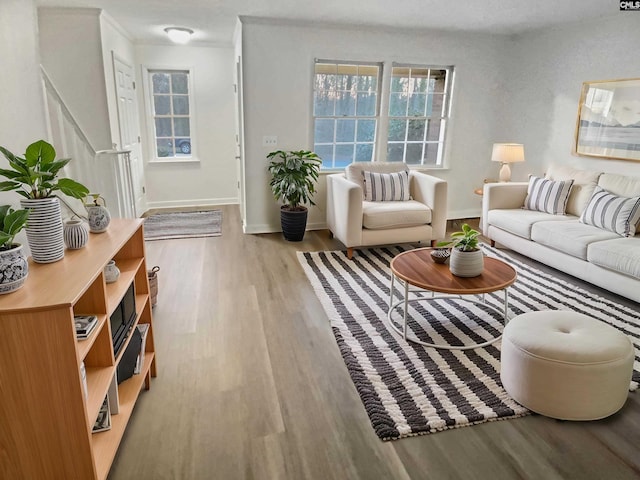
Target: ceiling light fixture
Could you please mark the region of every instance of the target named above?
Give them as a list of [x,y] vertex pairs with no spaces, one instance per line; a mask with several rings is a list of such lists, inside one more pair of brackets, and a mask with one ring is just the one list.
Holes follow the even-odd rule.
[[185,44],[189,42],[194,31],[190,29],[181,27],[168,27],[164,29],[172,42],[179,44]]

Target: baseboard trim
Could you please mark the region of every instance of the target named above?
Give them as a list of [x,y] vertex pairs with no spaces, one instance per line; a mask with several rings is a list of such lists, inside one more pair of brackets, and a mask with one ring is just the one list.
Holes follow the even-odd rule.
[[[257,234],[278,233],[282,231],[281,227],[280,225],[262,224],[255,225],[243,225],[243,232],[246,234]],[[326,222],[317,222],[315,223],[307,223],[306,231],[327,229]]]
[[452,211],[448,212],[447,219],[449,220],[458,219],[477,218],[481,217],[481,207],[476,209],[472,209],[460,210]]
[[198,199],[181,200],[163,201],[147,202],[147,209],[160,208],[190,207],[238,204],[239,202],[237,197],[233,197],[229,198]]

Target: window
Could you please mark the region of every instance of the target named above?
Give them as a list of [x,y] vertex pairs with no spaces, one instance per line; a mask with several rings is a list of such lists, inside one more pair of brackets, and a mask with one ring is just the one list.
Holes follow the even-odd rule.
[[363,64],[317,61],[315,65],[314,92],[314,150],[323,160],[323,168],[341,168],[355,161],[371,161],[373,157],[376,135],[378,107],[378,93],[380,66],[376,64]]
[[151,113],[153,118],[154,140],[156,157],[160,158],[173,157],[191,157],[192,147],[190,108],[190,75],[189,71],[179,70],[149,70],[149,75],[151,99]]
[[390,94],[389,95],[387,161],[405,162],[412,165],[420,165],[441,166],[442,162],[445,132],[448,115],[448,106],[450,70],[445,68],[416,67],[396,65],[392,66]]
[[[366,63],[317,60],[315,64],[313,105],[314,133],[314,150],[323,160],[322,169],[343,168],[352,162],[377,160],[435,167],[443,166],[445,136],[449,115],[449,108],[453,76],[453,67],[393,64],[383,71],[382,63]],[[389,85],[388,91],[382,92],[381,84]]]

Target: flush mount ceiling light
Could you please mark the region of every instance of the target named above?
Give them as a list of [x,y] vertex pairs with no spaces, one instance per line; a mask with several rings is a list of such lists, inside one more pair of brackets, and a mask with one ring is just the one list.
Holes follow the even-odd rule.
[[179,44],[185,44],[189,42],[194,31],[190,29],[181,27],[168,27],[164,29],[164,30],[173,42]]

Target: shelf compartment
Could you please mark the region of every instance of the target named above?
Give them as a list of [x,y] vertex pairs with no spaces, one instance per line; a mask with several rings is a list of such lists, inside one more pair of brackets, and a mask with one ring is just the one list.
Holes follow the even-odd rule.
[[86,370],[88,393],[87,405],[88,427],[90,431],[98,415],[101,406],[106,395],[113,376],[115,371],[115,367],[89,367],[85,366]]
[[92,443],[98,479],[106,478],[131,415],[140,392],[149,374],[149,370],[154,358],[154,352],[146,352],[144,364],[140,374],[134,375],[122,383],[118,386],[119,406],[119,414],[111,416],[111,429],[107,431],[92,434]]
[[136,327],[140,320],[141,316],[149,297],[148,294],[141,294],[135,296],[136,306],[136,319],[132,326],[127,334],[127,338],[122,346],[119,351],[115,361],[116,365],[119,363],[122,357],[128,346],[131,339],[131,334]]
[[132,259],[119,259],[116,263],[120,271],[120,276],[117,281],[106,285],[107,295],[107,314],[111,315],[118,305],[134,279],[143,262],[143,258],[136,258]]
[[94,329],[91,333],[88,338],[84,339],[76,339],[77,343],[78,357],[80,361],[84,360],[87,354],[91,349],[99,334],[105,326],[106,321],[107,317],[103,314],[96,315],[98,319],[97,324]]

